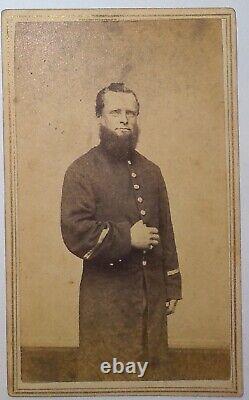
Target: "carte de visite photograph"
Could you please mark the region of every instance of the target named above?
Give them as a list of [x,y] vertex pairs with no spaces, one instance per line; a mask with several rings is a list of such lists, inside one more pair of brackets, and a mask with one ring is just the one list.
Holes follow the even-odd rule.
[[8,394],[21,396],[60,395],[114,395],[127,394],[238,396],[242,395],[241,335],[240,243],[238,129],[236,58],[236,13],[229,8],[177,9],[6,10],[2,14],[6,240],[8,352]]

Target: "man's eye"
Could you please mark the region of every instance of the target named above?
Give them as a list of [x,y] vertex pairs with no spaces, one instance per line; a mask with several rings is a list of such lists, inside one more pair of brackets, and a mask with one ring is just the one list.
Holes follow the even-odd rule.
[[136,116],[136,113],[133,111],[127,111],[127,115],[130,116]]
[[120,113],[120,111],[118,110],[112,110],[110,113],[110,114],[115,115],[121,114]]

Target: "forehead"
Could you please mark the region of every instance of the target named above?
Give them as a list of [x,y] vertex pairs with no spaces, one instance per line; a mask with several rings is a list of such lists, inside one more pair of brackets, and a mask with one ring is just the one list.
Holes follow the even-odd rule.
[[137,109],[137,103],[135,98],[133,94],[132,93],[114,92],[111,91],[104,94],[104,107],[106,110],[115,109],[127,109],[136,111]]

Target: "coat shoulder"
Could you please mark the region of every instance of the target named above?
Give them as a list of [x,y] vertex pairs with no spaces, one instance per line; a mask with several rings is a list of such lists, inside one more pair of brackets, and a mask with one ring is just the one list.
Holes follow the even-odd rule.
[[66,173],[68,174],[72,173],[77,174],[84,174],[89,172],[93,166],[94,163],[96,159],[97,155],[98,152],[97,147],[93,147],[87,152],[82,155],[72,162],[67,169]]

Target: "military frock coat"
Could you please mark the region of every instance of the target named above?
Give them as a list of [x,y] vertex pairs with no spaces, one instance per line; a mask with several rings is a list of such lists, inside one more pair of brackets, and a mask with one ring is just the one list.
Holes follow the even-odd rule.
[[[62,192],[61,215],[61,226],[63,239],[68,249],[83,260],[83,273],[80,288],[80,346],[88,361],[93,360],[93,364],[110,360],[115,357],[124,361],[134,361],[143,357],[145,345],[148,351],[146,358],[150,360],[162,358],[167,345],[165,300],[170,299],[181,299],[181,281],[166,186],[159,167],[135,151],[129,160],[116,160],[100,144],[72,163],[66,172]],[[143,251],[131,247],[130,227],[138,220],[142,220],[148,226],[159,228],[160,244],[151,250]]]

